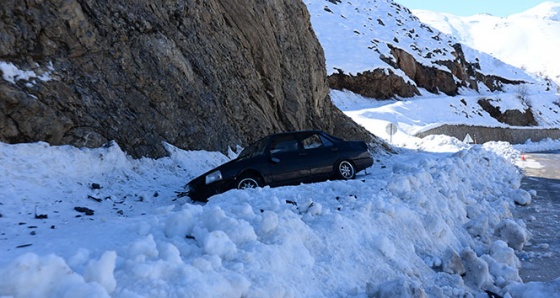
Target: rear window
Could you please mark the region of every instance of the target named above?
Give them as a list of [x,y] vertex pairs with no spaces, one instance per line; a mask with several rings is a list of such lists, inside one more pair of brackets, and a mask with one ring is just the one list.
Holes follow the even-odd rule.
[[328,147],[333,145],[333,142],[324,137],[319,135],[320,134],[312,133],[314,134],[310,134],[302,139],[302,142],[304,149],[311,149],[323,147]]

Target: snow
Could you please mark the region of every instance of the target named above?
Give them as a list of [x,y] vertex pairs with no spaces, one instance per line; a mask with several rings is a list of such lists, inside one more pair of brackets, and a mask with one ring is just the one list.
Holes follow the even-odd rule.
[[[421,95],[413,98],[401,98],[380,102],[345,91],[332,90],[330,95],[334,103],[364,127],[398,146],[405,146],[406,137],[446,124],[479,125],[489,127],[505,127],[480,107],[477,101],[484,99],[503,112],[507,110],[519,110],[523,112],[530,107],[540,127],[557,128],[560,124],[560,98],[557,85],[553,82],[525,72],[523,65],[511,66],[494,57],[464,45],[463,50],[467,61],[480,64],[479,72],[527,82],[519,85],[503,85],[503,92],[492,92],[479,83],[479,92],[464,88],[459,90],[460,96],[453,97],[433,94],[419,87]],[[407,9],[390,0],[342,1],[306,0],[314,30],[324,49],[328,74],[342,72],[352,74],[379,69],[390,70],[414,84],[401,70],[393,68],[382,59],[392,58],[389,46],[402,48],[414,56],[415,60],[426,66],[441,68],[437,61],[455,59],[452,45],[460,41],[457,37],[448,35],[458,31],[455,17],[431,13],[426,15],[441,16],[442,20],[429,23],[443,24],[442,33],[427,26]],[[507,34],[500,33],[496,36],[487,34],[473,34],[473,36],[488,36],[488,40],[480,42],[486,45],[500,45],[499,38],[523,38],[515,32],[526,32],[522,30],[513,30]],[[398,133],[390,138],[384,129],[390,122],[398,126]],[[503,48],[519,50],[520,46],[536,44],[520,40]],[[554,55],[534,54],[520,56],[550,60]],[[480,14],[473,23],[494,17]],[[529,49],[553,49],[558,47],[533,46]],[[554,30],[544,32],[546,36],[555,36]],[[423,117],[428,112],[431,117]],[[532,16],[531,19],[543,19]],[[529,31],[528,35],[536,35]]]
[[[0,208],[2,229],[0,269],[5,277],[0,283],[0,295],[20,297],[56,296],[143,297],[165,296],[210,297],[292,297],[343,296],[360,297],[397,291],[404,295],[419,292],[432,296],[477,296],[484,290],[513,295],[524,293],[546,296],[558,283],[523,284],[518,274],[520,266],[516,255],[531,238],[523,223],[511,217],[517,202],[530,199],[530,193],[520,188],[521,172],[512,162],[517,160],[520,152],[507,143],[468,145],[440,136],[416,141],[408,146],[421,144],[424,149],[398,148],[399,154],[377,156],[375,165],[351,181],[333,181],[295,186],[227,192],[213,197],[205,204],[198,204],[176,194],[189,179],[229,158],[219,153],[182,150],[166,144],[171,156],[158,159],[131,159],[114,142],[103,148],[91,149],[49,145],[45,143],[0,144]],[[560,148],[560,142],[526,143],[525,149]],[[76,206],[91,208],[95,212],[91,217],[75,211]],[[445,143],[450,151],[442,152],[438,146]],[[88,197],[101,198],[99,202]]]
[[[403,49],[409,53],[420,63],[426,66],[448,70],[440,65],[437,61],[455,60],[453,44],[460,42],[456,38],[428,27],[407,9],[390,0],[340,1],[304,0],[309,10],[314,30],[325,51],[327,71],[330,74],[340,71],[350,74],[355,74],[376,69],[389,69],[409,82],[415,84],[400,70],[390,66],[381,59],[386,58],[394,60],[390,50],[390,46]],[[463,50],[469,62],[480,64],[480,73],[497,75],[512,80],[521,80],[537,84],[542,84],[541,80],[532,77],[520,69],[505,63],[485,53],[464,45]]]
[[[411,141],[408,137],[444,124],[450,124],[492,127],[509,127],[499,122],[482,109],[478,102],[482,98],[490,100],[494,106],[499,107],[501,111],[510,110],[525,110],[529,107],[520,99],[516,90],[512,88],[510,92],[490,93],[484,95],[476,93],[453,97],[432,94],[409,99],[393,100],[385,100],[381,101],[361,96],[348,91],[331,90],[330,95],[334,103],[357,122],[373,133],[399,146],[406,146]],[[560,107],[549,103],[558,101],[560,95],[550,92],[542,92],[532,85],[528,90],[528,99],[531,103],[531,108],[541,128],[557,128],[560,123],[558,116]],[[390,123],[394,123],[398,129],[396,134],[390,137],[384,128]]]
[[35,65],[36,70],[22,70],[12,63],[8,62],[0,61],[0,71],[2,74],[3,79],[14,84],[19,80],[30,81],[37,79],[41,81],[49,81],[52,79],[50,75],[54,70],[52,63],[50,63],[46,66],[47,70],[40,69],[39,65]]
[[422,10],[414,10],[413,12],[421,21],[438,30],[447,34],[455,36],[462,42],[480,51],[488,53],[503,61],[531,72],[550,79],[560,85],[560,60],[556,58],[556,50],[560,45],[560,39],[557,33],[560,29],[560,2],[544,2],[533,8],[521,13],[502,18],[489,15],[476,15],[468,17],[462,17],[448,14]]
[[[69,146],[52,146],[46,143],[0,144],[0,275],[0,296],[15,297],[401,297],[487,297],[486,291],[509,297],[558,297],[559,281],[523,283],[519,275],[520,261],[518,256],[532,236],[522,220],[514,218],[513,211],[530,203],[536,191],[521,189],[522,167],[539,167],[539,163],[520,160],[523,152],[560,149],[560,141],[548,140],[517,145],[500,142],[470,145],[447,136],[414,137],[414,133],[444,123],[454,123],[501,126],[474,103],[482,96],[490,98],[503,109],[520,109],[524,107],[514,91],[478,94],[466,91],[459,97],[436,96],[423,91],[423,96],[405,100],[376,101],[347,92],[334,90],[330,92],[334,103],[348,115],[378,136],[389,139],[384,126],[394,122],[400,129],[390,142],[397,154],[376,154],[374,165],[350,181],[332,181],[294,186],[231,191],[211,197],[208,203],[200,204],[178,194],[189,180],[234,157],[234,151],[227,156],[217,152],[186,151],[165,143],[169,156],[157,159],[131,159],[114,141],[101,148],[80,148]],[[558,127],[552,102],[558,96],[536,82],[527,89],[534,109],[542,106],[539,122],[542,126]],[[324,44],[329,68],[342,67],[346,72],[362,71],[376,65],[376,61],[347,63]],[[369,1],[376,9],[361,4],[343,12],[348,19],[352,11],[387,14],[392,1]],[[324,2],[307,1],[314,20],[326,4],[333,11],[343,8]],[[8,72],[8,81],[24,76],[15,70]]]

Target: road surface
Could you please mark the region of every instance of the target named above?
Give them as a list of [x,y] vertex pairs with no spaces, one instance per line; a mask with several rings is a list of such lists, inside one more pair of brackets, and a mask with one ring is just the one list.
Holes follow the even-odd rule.
[[518,255],[523,263],[520,275],[524,282],[537,281],[552,281],[560,276],[560,239],[559,235],[560,215],[560,151],[553,152],[524,154],[525,161],[522,161],[525,176],[522,180],[522,188],[529,191],[535,189],[536,195],[529,206],[515,208],[516,218],[523,219],[532,234],[532,238]]

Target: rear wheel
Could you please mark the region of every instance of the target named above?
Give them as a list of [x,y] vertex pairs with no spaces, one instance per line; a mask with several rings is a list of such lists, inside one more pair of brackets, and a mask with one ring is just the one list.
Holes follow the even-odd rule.
[[237,189],[244,189],[262,187],[262,184],[261,179],[253,175],[248,175],[242,177],[237,184]]
[[338,178],[346,180],[353,179],[355,178],[356,173],[354,165],[349,161],[348,160],[344,160],[339,163],[338,164],[336,168],[336,174]]

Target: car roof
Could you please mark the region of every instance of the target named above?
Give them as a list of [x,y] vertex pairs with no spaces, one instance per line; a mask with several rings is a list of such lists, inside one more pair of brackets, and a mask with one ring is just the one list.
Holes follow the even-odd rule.
[[300,130],[302,131],[297,131],[285,132],[270,134],[269,136],[287,135],[294,134],[311,133],[324,133],[323,131],[319,130]]
[[284,132],[279,133],[275,133],[267,135],[252,143],[249,145],[252,145],[261,141],[262,140],[267,139],[274,138],[278,136],[291,135],[309,133],[314,133],[325,134],[333,138],[338,140],[339,139],[333,136],[332,136],[321,130],[302,130],[298,131]]

